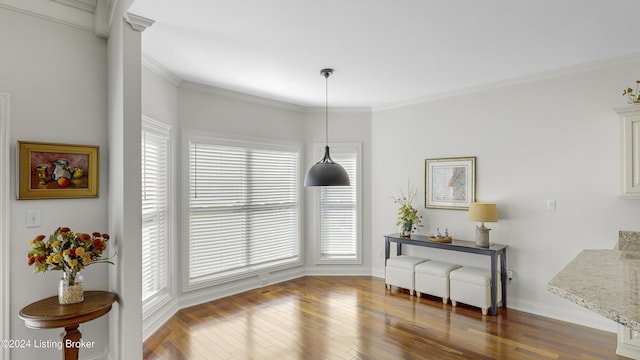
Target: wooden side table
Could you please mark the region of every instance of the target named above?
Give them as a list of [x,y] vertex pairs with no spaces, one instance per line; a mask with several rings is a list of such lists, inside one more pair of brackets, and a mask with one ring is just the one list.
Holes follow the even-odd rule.
[[63,360],[77,360],[80,347],[82,347],[81,336],[79,329],[80,324],[97,318],[107,313],[111,310],[112,304],[117,301],[117,295],[107,291],[86,291],[84,294],[84,301],[80,303],[74,304],[60,305],[57,296],[50,297],[33,303],[25,307],[20,311],[19,316],[25,323],[28,328],[39,329],[45,329],[63,327],[66,329],[61,334],[61,339],[63,343]]

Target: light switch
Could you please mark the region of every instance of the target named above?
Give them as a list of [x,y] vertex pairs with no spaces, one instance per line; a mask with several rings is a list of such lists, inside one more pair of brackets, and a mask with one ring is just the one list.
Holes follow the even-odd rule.
[[547,211],[556,211],[556,200],[547,200]]
[[27,228],[40,227],[41,225],[41,211],[38,209],[34,210],[27,210],[26,213],[26,226]]

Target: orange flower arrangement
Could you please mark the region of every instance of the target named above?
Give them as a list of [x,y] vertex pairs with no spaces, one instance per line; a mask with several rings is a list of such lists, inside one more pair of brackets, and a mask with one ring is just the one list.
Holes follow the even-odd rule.
[[108,234],[96,232],[89,234],[77,232],[73,232],[67,227],[59,227],[45,242],[46,236],[39,235],[28,243],[32,248],[28,253],[28,266],[35,265],[34,272],[45,272],[48,270],[62,270],[69,275],[73,279],[77,273],[87,266],[96,263],[105,263],[114,264],[110,260],[110,258],[102,259],[102,254],[106,250],[108,242],[110,238]]

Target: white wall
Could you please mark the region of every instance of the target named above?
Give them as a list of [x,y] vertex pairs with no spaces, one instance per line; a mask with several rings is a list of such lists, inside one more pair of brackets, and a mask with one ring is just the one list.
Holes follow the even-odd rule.
[[[306,275],[371,275],[371,252],[372,248],[371,225],[371,168],[372,164],[371,149],[371,111],[367,108],[330,108],[328,117],[329,129],[328,139],[330,144],[349,143],[361,143],[361,149],[362,225],[361,229],[362,243],[362,265],[316,264],[317,237],[316,231],[319,218],[319,206],[318,199],[319,187],[304,188],[305,210],[305,227],[304,231],[305,245],[305,261]],[[307,109],[304,119],[305,157],[306,162],[305,173],[313,164],[321,159],[322,154],[318,154],[318,144],[325,144],[325,107],[321,108]]]
[[178,260],[180,232],[177,221],[180,214],[179,190],[178,185],[180,178],[180,171],[178,137],[179,137],[177,111],[177,85],[179,81],[161,65],[146,56],[143,61],[142,78],[142,110],[143,116],[163,123],[171,127],[170,134],[171,141],[170,146],[171,155],[169,160],[170,172],[169,185],[171,189],[169,202],[170,212],[170,219],[175,220],[170,225],[168,265],[170,269],[168,286],[169,298],[165,304],[143,315],[143,340],[151,335],[169,318],[178,310],[178,283],[179,275]]
[[[12,176],[10,210],[12,218],[9,233],[11,264],[1,264],[11,272],[10,305],[11,339],[37,339],[58,341],[61,329],[45,330],[27,329],[17,315],[20,309],[32,302],[57,294],[57,282],[62,275],[59,271],[37,274],[25,263],[29,240],[40,234],[50,234],[59,226],[68,226],[77,231],[107,231],[108,154],[107,131],[107,87],[106,40],[96,37],[94,33],[5,9],[0,7],[0,29],[2,48],[0,59],[0,91],[11,95],[11,169],[15,169],[15,144],[17,140],[38,141],[99,145],[101,150],[100,179],[100,197],[96,199],[15,200],[15,176]],[[81,351],[85,357],[101,357],[108,343],[108,318],[104,317],[80,326],[86,341],[96,341],[96,348]],[[106,289],[108,268],[103,264],[88,267],[84,272],[86,289]],[[26,349],[13,349],[10,357],[15,360],[50,358],[52,351],[32,348]],[[24,219],[26,209],[40,209],[42,213],[42,226],[38,228],[26,228]]]
[[[177,104],[172,99],[176,91],[176,79],[159,65],[148,59],[149,63],[143,74],[143,114],[175,126],[174,132],[177,149],[174,154],[174,167],[178,173],[182,168],[179,143],[182,129],[287,141],[299,143],[303,147],[302,176],[310,166],[318,160],[315,151],[316,143],[324,141],[324,112],[317,109],[307,109],[297,106],[184,81],[177,86]],[[317,215],[313,189],[302,189],[304,211],[303,218],[303,250],[304,266],[232,282],[198,291],[182,292],[182,278],[177,279],[177,300],[180,308],[265,285],[308,274],[367,275],[371,274],[371,228],[369,220],[371,216],[370,188],[371,164],[371,115],[369,109],[341,109],[330,113],[331,140],[337,142],[358,142],[362,143],[363,175],[363,265],[328,265],[316,266],[314,262],[315,238],[313,233],[315,216]],[[176,228],[184,228],[181,222],[181,184],[179,176],[174,183],[177,196],[175,200]],[[182,230],[175,233],[176,269],[182,269],[181,251],[185,243]],[[177,106],[177,115],[173,114],[174,106]]]
[[[373,114],[373,239],[373,272],[379,275],[384,274],[383,235],[395,232],[396,207],[389,197],[397,194],[410,177],[422,196],[417,206],[424,207],[424,159],[431,158],[477,156],[477,200],[497,202],[500,221],[491,225],[491,241],[508,245],[508,267],[515,271],[515,279],[508,287],[509,307],[616,331],[612,323],[546,291],[547,282],[583,249],[611,249],[617,241],[617,230],[639,230],[640,201],[618,199],[619,185],[619,121],[612,108],[625,105],[621,91],[640,77],[640,57],[635,56],[559,71],[457,95],[386,109],[376,109]],[[475,224],[468,220],[466,211],[422,209],[425,221],[424,235],[434,232],[436,227],[447,228],[455,238],[473,240]],[[482,258],[445,254],[453,260],[489,266]],[[557,212],[546,211],[546,199],[557,200]],[[436,256],[424,249],[412,250],[425,256]]]
[[[187,129],[207,133],[217,133],[235,136],[291,142],[303,144],[304,125],[302,108],[297,106],[193,83],[184,81],[178,86],[178,125],[180,130]],[[187,269],[181,261],[183,253],[179,251],[177,269],[183,269],[178,287],[180,307],[190,306],[272,283],[276,283],[303,275],[303,267],[296,267],[281,271],[264,274],[203,289],[183,292],[183,283]],[[188,241],[184,237],[186,226],[179,217],[176,222],[179,229],[177,241],[182,251]],[[176,188],[179,198],[183,193],[182,186],[179,181]],[[184,171],[184,164],[179,163],[175,166],[178,172]],[[182,208],[178,207],[177,212],[180,216]]]

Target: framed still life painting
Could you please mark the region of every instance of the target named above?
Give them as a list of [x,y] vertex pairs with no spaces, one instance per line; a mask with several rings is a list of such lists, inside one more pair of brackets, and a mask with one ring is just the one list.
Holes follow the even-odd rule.
[[425,159],[425,208],[437,208],[463,210],[468,210],[471,202],[475,201],[475,157],[461,157],[455,158]]
[[17,199],[49,199],[72,198],[94,198],[98,196],[99,146],[75,145],[18,141],[17,145],[18,163],[18,184]]

